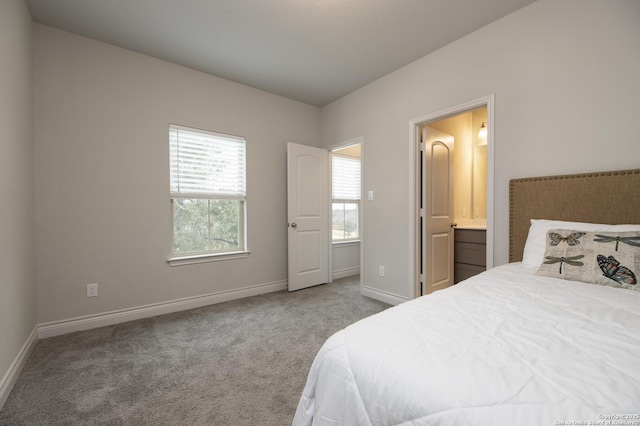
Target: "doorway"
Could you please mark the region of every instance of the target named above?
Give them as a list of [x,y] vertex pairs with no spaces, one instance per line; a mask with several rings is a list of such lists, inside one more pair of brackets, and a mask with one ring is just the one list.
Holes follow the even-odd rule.
[[[449,286],[473,273],[493,266],[493,151],[492,147],[493,133],[493,95],[448,110],[411,120],[412,142],[411,152],[414,169],[414,245],[415,297]],[[455,255],[454,247],[458,248],[458,256]],[[465,238],[472,238],[472,243],[467,242]],[[451,167],[450,176],[447,167]]]
[[360,274],[362,229],[362,205],[361,201],[362,187],[362,150],[363,138],[359,137],[341,143],[333,147],[330,152],[331,176],[331,253],[330,260],[332,280]]

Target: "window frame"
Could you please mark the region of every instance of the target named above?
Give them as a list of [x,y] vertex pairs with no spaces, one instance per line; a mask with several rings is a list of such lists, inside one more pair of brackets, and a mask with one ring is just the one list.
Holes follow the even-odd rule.
[[[360,200],[350,200],[336,199],[332,199],[332,228],[331,232],[332,240],[332,244],[341,244],[360,241],[360,223],[361,205]],[[348,238],[334,239],[333,234],[333,204],[357,204],[357,236],[352,238]]]
[[[170,169],[170,189],[169,193],[170,203],[171,227],[170,256],[166,261],[172,266],[176,266],[232,259],[244,258],[250,254],[247,244],[247,212],[246,179],[246,156],[247,146],[245,137],[243,137],[178,125],[170,124],[169,129]],[[180,130],[210,138],[219,138],[229,141],[241,143],[243,155],[241,193],[233,194],[211,191],[197,192],[175,190],[177,185],[174,178],[180,179],[180,174],[174,170],[174,155],[178,155],[175,161],[179,162],[179,154],[174,154],[173,139],[173,132],[177,131],[179,136]],[[204,200],[208,201],[207,210],[207,230],[209,234],[208,243],[211,244],[211,201],[228,200],[235,200],[239,201],[238,216],[238,247],[226,249],[211,249],[202,251],[176,252],[175,247],[176,230],[175,223],[175,202],[180,199],[191,200]],[[178,146],[175,150],[180,151]]]
[[[362,159],[350,156],[339,154],[332,151],[331,153],[332,175],[331,173],[332,182],[331,219],[331,238],[332,244],[343,244],[359,242],[361,238],[361,210],[362,206],[361,202],[362,182],[361,183],[362,175]],[[333,170],[335,165],[333,161],[334,157],[338,157],[359,162],[359,176],[360,180],[358,184],[360,190],[358,191],[359,199],[347,198],[334,198],[333,188],[335,186]],[[348,238],[334,239],[333,232],[333,204],[357,204],[357,236],[352,238]]]

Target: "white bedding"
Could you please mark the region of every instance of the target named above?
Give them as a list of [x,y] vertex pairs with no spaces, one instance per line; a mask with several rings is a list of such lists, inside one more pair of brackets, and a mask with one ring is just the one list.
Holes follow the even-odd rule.
[[606,424],[607,416],[629,414],[631,418],[617,420],[640,425],[640,292],[536,276],[534,270],[516,263],[495,268],[450,288],[400,305],[358,322],[333,335],[320,350],[312,366],[292,424],[297,425],[527,425]]

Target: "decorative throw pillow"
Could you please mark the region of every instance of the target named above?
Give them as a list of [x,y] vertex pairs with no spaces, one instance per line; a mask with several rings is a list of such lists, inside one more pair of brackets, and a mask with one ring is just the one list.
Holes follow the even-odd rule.
[[630,289],[639,290],[638,280],[640,273],[640,232],[636,231],[628,232],[590,232],[561,229],[547,231],[546,246],[543,263],[535,274],[570,280]]
[[569,229],[587,232],[597,232],[601,231],[612,232],[619,232],[640,231],[640,224],[624,224],[620,225],[600,224],[562,221],[542,219],[532,219],[525,245],[523,253],[522,265],[532,267],[538,269],[544,260],[545,242],[548,231],[556,229]]

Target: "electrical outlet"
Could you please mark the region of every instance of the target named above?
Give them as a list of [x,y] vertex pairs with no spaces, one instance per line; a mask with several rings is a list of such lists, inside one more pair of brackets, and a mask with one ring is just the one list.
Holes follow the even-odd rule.
[[381,265],[380,267],[379,265],[379,276],[383,277],[384,275],[385,277],[385,267]]
[[98,295],[98,283],[90,283],[92,284],[87,284],[86,293],[86,297],[97,297]]

